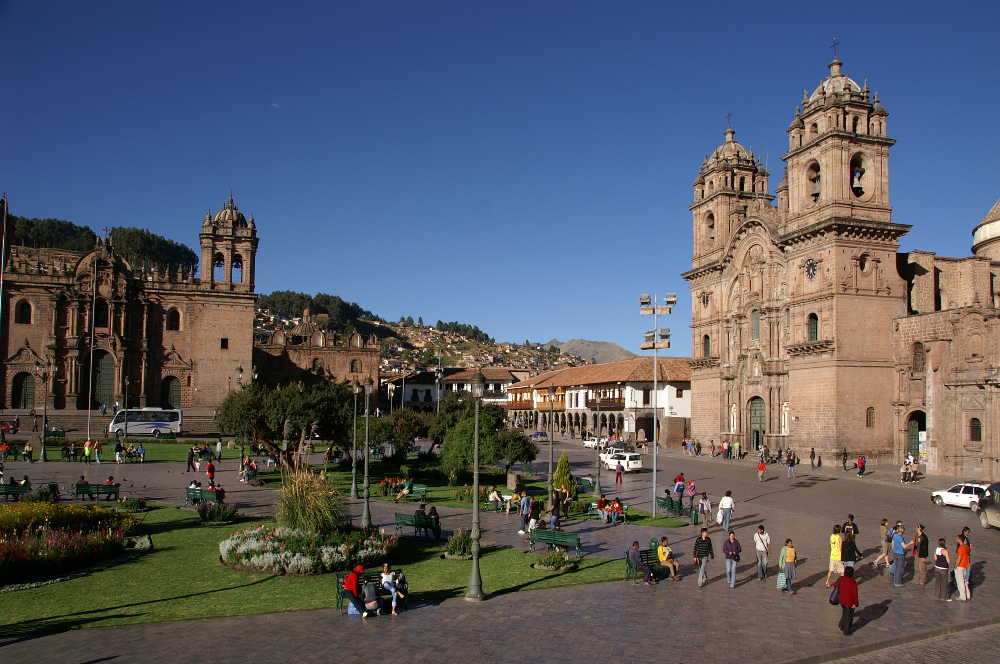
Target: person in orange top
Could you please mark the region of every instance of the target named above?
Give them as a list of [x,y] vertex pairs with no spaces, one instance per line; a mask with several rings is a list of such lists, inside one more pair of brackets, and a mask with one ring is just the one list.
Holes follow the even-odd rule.
[[757,467],[759,482],[763,481],[764,474],[766,470],[766,466],[763,460],[760,460]]
[[971,547],[968,544],[965,535],[958,535],[956,538],[957,543],[956,562],[954,570],[954,574],[959,595],[959,601],[968,601],[970,598],[970,593],[966,573],[970,566]]

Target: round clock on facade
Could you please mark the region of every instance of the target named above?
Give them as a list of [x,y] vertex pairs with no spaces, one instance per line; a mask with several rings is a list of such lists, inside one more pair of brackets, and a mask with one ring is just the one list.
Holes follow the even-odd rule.
[[818,265],[815,260],[811,259],[806,260],[805,267],[806,274],[809,279],[812,279],[816,276]]

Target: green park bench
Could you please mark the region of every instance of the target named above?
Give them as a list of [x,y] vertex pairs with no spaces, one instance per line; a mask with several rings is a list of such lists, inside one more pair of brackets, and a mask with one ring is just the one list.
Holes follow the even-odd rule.
[[404,497],[408,501],[416,499],[424,503],[426,500],[427,485],[423,484],[413,484],[410,492]]
[[677,501],[669,497],[657,497],[657,505],[661,510],[679,517],[683,514],[684,509],[682,501]]
[[[588,519],[595,517],[600,517],[600,514],[597,508],[597,501],[591,503],[588,509],[587,514]],[[622,523],[626,523],[627,520],[628,504],[622,504],[622,513],[620,519]]]
[[46,431],[46,437],[66,437],[66,431],[64,430],[53,429]]
[[544,543],[548,549],[556,547],[561,547],[566,549],[575,548],[578,557],[581,556],[581,549],[580,540],[578,534],[549,530],[533,529],[529,536],[529,550],[533,551],[536,543]]
[[408,514],[396,513],[395,518],[396,532],[398,533],[408,526],[414,528],[414,536],[417,536],[419,530],[424,530],[424,536],[430,537],[429,532],[433,532],[433,524],[432,520],[425,516],[420,516],[416,514]]
[[[348,572],[336,573],[336,608],[342,613],[346,610],[348,601],[344,592],[344,585]],[[396,589],[404,595],[398,599],[397,606],[401,604],[404,608],[408,608],[408,599],[409,595],[408,584],[402,569],[391,570],[397,574]],[[374,583],[378,590],[380,596],[391,597],[390,593],[381,584],[380,572],[366,572],[360,575],[359,587],[369,582]]]
[[581,478],[578,482],[579,488],[588,493],[593,493],[594,487],[593,483],[590,479],[586,478]]
[[204,488],[190,488],[186,488],[184,505],[193,504],[204,501],[215,501],[215,492]]
[[0,484],[4,497],[4,502],[8,502],[12,499],[17,500],[19,496],[30,493],[30,487],[17,484]]
[[74,484],[74,499],[79,500],[89,497],[93,499],[99,499],[102,495],[107,497],[108,501],[113,498],[118,501],[120,485],[116,483],[112,485],[100,484]]

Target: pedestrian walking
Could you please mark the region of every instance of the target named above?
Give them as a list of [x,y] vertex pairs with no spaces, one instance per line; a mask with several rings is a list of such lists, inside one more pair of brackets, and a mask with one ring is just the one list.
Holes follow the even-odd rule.
[[857,583],[853,580],[854,572],[854,568],[846,568],[844,575],[837,582],[836,586],[838,589],[838,603],[841,607],[842,613],[841,619],[838,626],[844,635],[851,635],[854,613],[859,603]]
[[186,472],[197,472],[194,463],[195,452],[195,448],[189,448],[187,455],[187,463]]
[[697,494],[696,489],[695,483],[693,480],[688,482],[687,488],[685,492],[688,498],[689,502],[689,511],[693,511],[695,498]]
[[91,459],[92,448],[90,439],[87,439],[84,444],[83,452],[84,462],[86,465],[90,465]]
[[841,529],[841,533],[846,536],[846,534],[850,533],[856,538],[861,533],[857,525],[854,521],[854,514],[849,514],[846,522],[842,525]]
[[676,480],[675,478],[674,493],[675,493],[677,502],[681,507],[683,504],[684,496],[686,487],[686,483],[684,479],[683,474],[680,474]]
[[792,581],[797,579],[796,568],[796,558],[797,558],[792,539],[786,539],[785,545],[781,550],[779,556],[779,569],[784,576],[785,585],[781,587],[783,592],[787,592],[791,594],[795,594],[792,585]]
[[830,544],[829,567],[825,583],[826,588],[831,588],[832,586],[830,582],[832,575],[836,573],[843,576],[844,570],[844,566],[841,558],[843,539],[841,535],[841,526],[838,524],[833,526],[833,532],[829,539]]
[[[962,531],[962,535],[966,538],[966,543],[969,547],[970,559],[971,562],[971,557],[972,545],[970,535],[971,537],[971,531],[969,527],[964,527]],[[971,588],[971,563],[966,569],[966,580],[969,585],[970,590]]]
[[905,568],[905,563],[906,549],[913,545],[913,541],[906,543],[904,538],[905,526],[898,525],[892,537],[892,546],[893,562],[890,568],[893,573],[894,581],[894,586],[899,587],[903,585],[903,575]]
[[967,573],[970,567],[971,548],[968,544],[967,539],[964,535],[958,535],[956,538],[957,545],[954,575],[959,596],[959,601],[967,602],[971,598]]
[[816,455],[815,448],[811,448],[810,453],[810,458],[811,468],[814,469],[816,468]]
[[740,451],[741,445],[738,441],[734,443],[735,452],[734,450],[735,458],[737,461],[740,460]]
[[222,451],[223,447],[221,439],[219,439],[216,444],[216,460],[221,461],[222,459]]
[[721,524],[724,531],[728,531],[730,522],[734,508],[734,501],[731,490],[727,490],[724,497],[720,500],[719,507],[722,516],[722,520]]
[[843,469],[846,473],[847,470],[846,465],[848,458],[848,453],[845,447],[842,454],[842,461]]
[[859,469],[858,476],[860,477],[864,477],[866,467],[867,463],[866,457],[862,455],[858,460],[858,471]]
[[872,563],[873,566],[878,567],[878,564],[884,557],[886,565],[888,565],[891,540],[891,530],[888,524],[888,519],[883,518],[880,522],[881,550],[880,554]]
[[947,601],[952,601],[950,597],[950,577],[949,568],[951,561],[950,554],[946,547],[946,541],[943,537],[938,540],[938,546],[935,550],[935,561],[934,596],[939,599]]
[[102,411],[102,416],[106,416],[107,408],[106,404],[102,403],[100,407],[101,413]]
[[616,464],[615,471],[616,473],[615,484],[623,484],[623,474],[624,468],[620,460]]
[[99,439],[94,441],[92,447],[92,451],[94,455],[97,464],[101,464],[101,459],[100,455],[103,450],[102,445]]
[[32,432],[38,432],[38,420],[37,416],[33,416],[32,428]]
[[712,510],[712,504],[707,495],[704,491],[701,495],[701,499],[699,502],[699,513],[707,520],[711,518]]
[[693,560],[699,565],[698,586],[703,587],[707,580],[707,566],[710,559],[714,560],[714,552],[711,539],[708,536],[708,528],[702,528],[700,532],[700,536],[695,543],[693,553]]
[[841,561],[845,569],[849,567],[853,568],[857,562],[863,558],[863,554],[857,546],[855,536],[851,533],[842,533],[843,541],[841,549]]
[[763,525],[759,525],[757,531],[753,537],[757,561],[757,572],[758,578],[761,582],[766,578],[768,558],[770,549],[770,538]]
[[792,478],[796,477],[794,467],[795,469],[796,459],[793,453],[789,451],[786,462],[787,466],[787,478]]
[[735,589],[737,569],[737,565],[740,561],[740,556],[742,549],[734,531],[730,530],[728,534],[728,538],[723,545],[723,552],[725,557],[726,569],[726,577],[731,589]]
[[757,466],[757,470],[759,482],[763,482],[764,475],[766,471],[766,466],[764,462],[763,457],[759,462]]
[[[521,498],[520,503],[520,528],[517,534],[525,534],[528,519],[530,504],[530,498],[526,492]],[[601,495],[601,499],[603,500],[605,496]],[[603,514],[601,519],[604,520]]]
[[914,582],[922,586],[926,585],[927,560],[929,553],[929,540],[924,531],[924,526],[920,523],[916,528],[916,534],[913,545],[914,567]]

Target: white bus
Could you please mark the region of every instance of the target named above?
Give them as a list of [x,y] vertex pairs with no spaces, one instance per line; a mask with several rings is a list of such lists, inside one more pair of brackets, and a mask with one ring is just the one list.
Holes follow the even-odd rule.
[[117,437],[139,435],[150,435],[157,438],[164,434],[180,434],[182,423],[182,411],[150,407],[150,408],[122,410],[117,413],[109,425],[109,434]]

